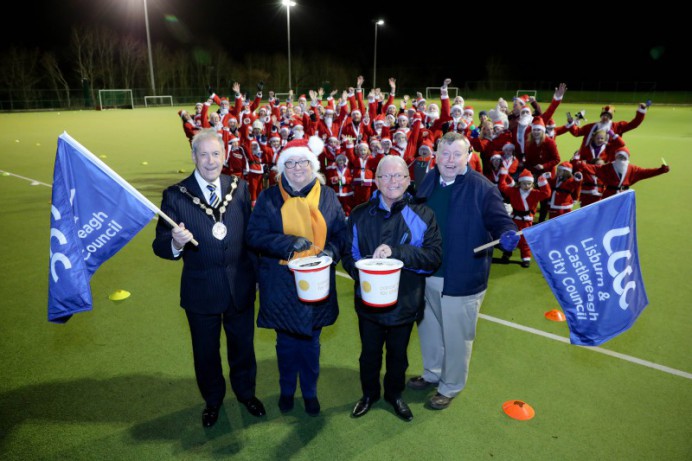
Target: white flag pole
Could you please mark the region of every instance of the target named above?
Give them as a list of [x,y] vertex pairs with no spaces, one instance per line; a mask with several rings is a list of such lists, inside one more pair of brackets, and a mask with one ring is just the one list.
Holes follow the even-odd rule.
[[[161,217],[170,225],[175,229],[179,229],[178,224],[173,221],[170,217],[163,212],[148,199],[101,160],[64,131],[59,137],[67,142],[81,154],[126,190],[150,210]],[[196,246],[198,246],[198,242],[194,238],[190,241]]]
[[[478,247],[474,248],[474,253],[477,253],[491,247],[493,247],[499,243],[500,243],[500,239],[499,239],[492,241]],[[516,233],[516,235],[520,236],[522,235],[522,231],[521,230]]]

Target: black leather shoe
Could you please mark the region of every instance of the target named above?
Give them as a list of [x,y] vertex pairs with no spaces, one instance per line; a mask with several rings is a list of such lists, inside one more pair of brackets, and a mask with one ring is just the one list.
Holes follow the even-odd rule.
[[265,415],[266,413],[265,409],[261,401],[254,396],[249,399],[245,401],[241,402],[247,409],[250,414],[256,417],[260,417]]
[[369,397],[362,397],[355,405],[352,411],[352,417],[356,418],[360,417],[364,415],[369,411],[372,406],[378,399],[373,399]]
[[214,425],[217,421],[219,414],[219,407],[208,406],[203,410],[202,417],[202,421],[203,427],[210,427]]
[[281,412],[282,413],[286,413],[290,411],[294,408],[294,396],[284,395],[280,395],[279,401],[278,402],[278,406]]
[[305,412],[310,416],[318,416],[320,412],[321,408],[319,401],[316,397],[314,398],[304,398]]
[[413,419],[413,415],[409,407],[403,399],[400,397],[395,400],[387,400],[393,407],[395,412],[399,417],[405,421],[409,422]]

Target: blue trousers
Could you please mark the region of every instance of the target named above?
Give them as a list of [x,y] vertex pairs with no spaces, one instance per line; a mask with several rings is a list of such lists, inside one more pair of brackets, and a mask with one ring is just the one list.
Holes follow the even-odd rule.
[[317,398],[317,383],[319,375],[320,339],[321,329],[316,329],[311,336],[303,336],[277,330],[276,350],[279,373],[279,380],[281,395],[291,396],[295,394],[299,377],[302,395],[304,399]]

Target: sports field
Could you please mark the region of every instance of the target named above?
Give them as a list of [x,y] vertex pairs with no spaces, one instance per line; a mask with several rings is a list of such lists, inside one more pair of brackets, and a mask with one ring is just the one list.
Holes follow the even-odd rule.
[[[234,400],[229,390],[218,424],[208,431],[200,426],[202,403],[195,383],[188,329],[178,294],[181,263],[161,260],[151,250],[155,223],[149,224],[118,254],[102,266],[92,279],[94,311],[77,315],[63,326],[46,321],[51,184],[57,137],[65,130],[158,205],[163,188],[187,176],[193,170],[188,147],[175,108],[100,111],[0,114],[0,170],[12,174],[0,174],[0,282],[0,460],[66,459],[92,460],[241,459],[368,460],[463,459],[526,460],[691,460],[692,456],[692,248],[689,240],[692,227],[692,108],[652,106],[642,126],[624,136],[636,165],[656,168],[664,157],[671,172],[636,184],[639,253],[650,304],[633,327],[598,350],[572,346],[549,335],[568,338],[567,325],[546,320],[543,313],[558,306],[536,266],[524,270],[516,264],[494,266],[479,325],[468,386],[446,411],[424,409],[427,393],[407,390],[404,395],[416,417],[409,424],[399,420],[382,400],[364,418],[352,419],[349,412],[361,394],[358,376],[359,343],[351,280],[338,277],[341,314],[336,324],[323,331],[319,394],[323,413],[315,419],[304,414],[300,398],[293,412],[282,416],[276,405],[279,393],[273,331],[257,330],[255,344],[258,361],[258,397],[264,401],[268,414],[262,419],[253,418]],[[526,400],[536,411],[535,419],[517,422],[503,414],[501,404],[512,399]],[[420,352],[415,329],[409,349],[409,376],[421,372]],[[570,158],[581,140],[566,134],[557,141],[563,159]],[[559,108],[559,115],[584,109],[592,122],[601,107],[566,103]],[[635,105],[616,107],[615,121],[634,118]],[[131,298],[118,302],[109,301],[108,295],[119,288],[131,292]],[[492,108],[493,102],[467,101],[478,110]]]

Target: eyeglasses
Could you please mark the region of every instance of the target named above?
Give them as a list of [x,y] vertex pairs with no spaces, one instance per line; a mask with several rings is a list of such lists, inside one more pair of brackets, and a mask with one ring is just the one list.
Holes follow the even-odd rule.
[[302,167],[303,168],[307,167],[310,162],[310,160],[306,159],[302,160],[294,161],[293,160],[289,160],[284,163],[285,168],[288,169],[292,169],[296,167],[298,165]]
[[386,181],[392,180],[399,181],[401,180],[410,177],[407,175],[403,175],[398,173],[396,174],[385,174],[377,176],[377,178]]

